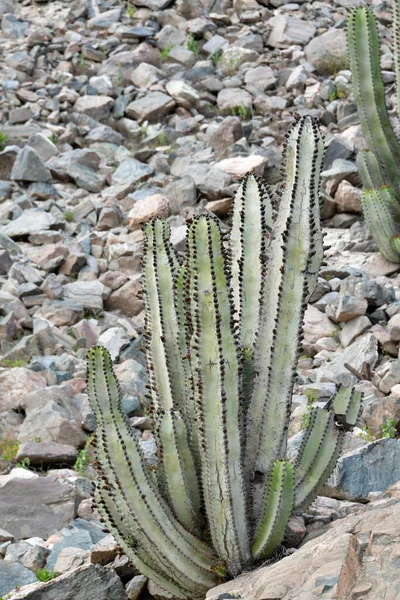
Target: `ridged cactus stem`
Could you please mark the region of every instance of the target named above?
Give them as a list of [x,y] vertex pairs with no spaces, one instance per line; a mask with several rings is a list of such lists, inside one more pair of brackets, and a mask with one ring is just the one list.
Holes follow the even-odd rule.
[[365,150],[358,153],[356,160],[357,167],[362,180],[363,185],[365,189],[378,189],[385,185],[384,174],[378,161],[374,153],[369,150]]
[[393,186],[397,193],[400,189],[399,167],[400,161],[400,147],[390,123],[385,102],[385,95],[380,66],[380,55],[378,31],[375,18],[370,8],[358,7],[351,14],[348,20],[347,29],[348,46],[353,82],[353,91],[363,132],[369,148],[374,151],[387,176],[387,183]]
[[323,253],[319,214],[319,173],[324,150],[323,143],[316,124],[312,118],[306,117],[298,122],[291,132],[286,144],[286,179],[269,248],[269,260],[263,290],[260,325],[255,352],[255,365],[256,375],[253,394],[249,408],[246,438],[247,448],[247,466],[250,474],[257,470],[267,474],[276,459],[284,456],[290,411],[292,389],[306,300],[314,289]]
[[196,310],[195,317],[195,346],[192,352],[196,354],[198,396],[197,407],[199,427],[203,487],[207,513],[213,544],[231,574],[237,575],[249,564],[250,558],[248,519],[242,464],[242,436],[239,417],[239,385],[240,367],[235,336],[233,332],[233,312],[220,230],[216,222],[212,218],[201,216],[192,223],[191,228],[194,244],[190,247],[193,254],[188,258],[194,268],[194,281]]
[[214,564],[211,553],[205,544],[182,527],[177,521],[149,475],[142,451],[136,438],[132,435],[119,407],[119,389],[112,369],[111,360],[108,352],[101,348],[93,348],[89,354],[89,385],[91,401],[102,433],[107,440],[107,465],[112,465],[118,475],[130,513],[135,515],[135,519],[145,531],[154,548],[163,555],[168,562],[171,575],[188,589],[193,589],[193,593],[200,594],[209,585],[215,583],[215,578],[210,570]]
[[397,111],[400,115],[400,0],[392,0],[393,28],[393,40],[394,60],[395,66],[396,88],[396,105]]
[[399,207],[395,199],[393,190],[388,186],[384,186],[377,190],[373,189],[365,190],[361,196],[361,203],[364,216],[368,226],[374,233],[374,238],[382,255],[388,260],[395,263],[400,261],[400,256],[395,246],[393,241],[398,232],[394,215],[394,213],[399,211]]

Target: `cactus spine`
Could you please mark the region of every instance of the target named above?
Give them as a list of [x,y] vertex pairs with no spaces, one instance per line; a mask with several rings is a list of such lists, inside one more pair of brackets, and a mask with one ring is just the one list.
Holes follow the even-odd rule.
[[[349,17],[347,24],[348,49],[353,80],[353,91],[363,132],[369,149],[358,153],[357,164],[365,190],[361,199],[363,213],[372,234],[383,256],[391,262],[400,262],[397,237],[400,233],[400,180],[398,172],[400,161],[400,146],[390,122],[385,102],[385,94],[380,67],[380,53],[377,23],[371,9],[359,6],[353,10]],[[400,0],[392,0],[394,53],[396,82],[396,98],[397,112],[400,108]]]
[[353,428],[360,410],[360,394],[341,388],[325,407],[314,409],[295,463],[286,459],[286,443],[293,382],[305,306],[315,284],[322,257],[322,238],[319,216],[319,175],[324,146],[316,123],[311,117],[302,117],[293,128],[286,141],[286,178],[282,193],[274,201],[265,183],[251,174],[244,177],[234,200],[233,220],[228,251],[216,219],[206,215],[195,218],[188,227],[186,261],[181,266],[169,239],[169,225],[157,218],[144,226],[145,240],[143,262],[146,319],[144,332],[153,423],[159,454],[158,469],[149,470],[137,438],[132,435],[120,405],[120,394],[108,352],[99,346],[88,351],[88,390],[97,421],[96,466],[100,476],[94,493],[102,517],[138,570],[145,574],[177,598],[198,599],[224,575],[235,576],[273,553],[281,542],[291,513],[304,507],[313,500],[334,468],[345,430]]

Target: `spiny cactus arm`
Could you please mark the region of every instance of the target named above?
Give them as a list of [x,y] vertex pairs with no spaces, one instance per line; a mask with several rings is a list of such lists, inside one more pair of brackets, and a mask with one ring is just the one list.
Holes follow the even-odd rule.
[[394,61],[395,65],[396,87],[396,105],[397,113],[400,114],[400,0],[392,0],[393,28],[393,41]]
[[216,580],[210,570],[215,563],[210,549],[202,542],[184,528],[176,519],[151,478],[137,439],[132,436],[123,413],[118,409],[119,399],[119,391],[108,352],[103,348],[96,347],[90,350],[88,356],[88,388],[92,405],[99,422],[100,429],[107,441],[108,465],[112,464],[124,491],[126,502],[152,542],[173,565],[176,572],[187,581],[187,585],[202,588],[213,584]]
[[295,464],[295,494],[294,507],[296,511],[305,509],[317,495],[334,469],[341,450],[344,432],[336,427],[334,411],[318,408],[314,408]]
[[246,452],[246,464],[250,477],[256,469],[266,474],[275,460],[285,455],[286,438],[290,413],[291,397],[303,317],[307,299],[314,289],[323,254],[319,212],[319,174],[324,151],[323,144],[316,122],[309,116],[300,119],[289,134],[286,147],[286,180],[273,230],[269,251],[270,258],[263,289],[260,325],[255,352],[255,369],[257,373],[247,419]]
[[361,393],[357,392],[353,389],[340,386],[337,392],[332,399],[332,405],[335,415],[335,421],[346,430],[352,430],[356,424],[362,410]]
[[187,428],[179,412],[166,411],[161,417],[159,425],[158,435],[162,446],[162,454],[161,458],[168,496],[170,500],[170,504],[178,520],[190,531],[197,531],[201,522],[200,507],[200,493],[193,455],[190,449]]
[[361,196],[361,203],[364,216],[368,226],[382,255],[389,261],[395,263],[400,262],[400,256],[393,243],[393,239],[398,233],[391,210],[394,209],[393,202],[392,192],[391,188],[386,187],[382,187],[378,190],[365,190]]
[[267,258],[266,250],[273,224],[272,213],[272,202],[268,190],[259,178],[251,174],[247,174],[242,180],[236,193],[234,200],[232,227],[230,237],[231,261],[231,287],[233,295],[235,313],[238,317],[239,331],[239,344],[241,348],[253,351],[259,324],[261,291],[266,270],[265,265]]
[[374,153],[369,150],[358,152],[356,160],[357,167],[364,187],[366,189],[378,189],[385,185],[384,176],[378,161]]
[[282,541],[289,518],[293,508],[294,496],[294,473],[293,464],[287,460],[278,460],[273,463],[266,493],[263,500],[263,510],[258,524],[254,542],[252,548],[252,555],[254,559],[266,558],[272,554],[273,552]]
[[144,292],[146,314],[145,321],[145,331],[147,362],[151,371],[149,379],[153,401],[155,409],[168,410],[174,408],[178,409],[183,405],[185,398],[185,373],[182,357],[180,350],[179,325],[174,298],[174,285],[176,273],[178,267],[176,257],[169,239],[170,231],[168,224],[160,219],[156,219],[147,223],[144,228],[143,270],[144,282]]
[[194,266],[195,335],[192,352],[197,370],[197,412],[202,468],[202,479],[206,510],[213,544],[220,558],[225,562],[230,573],[235,575],[241,572],[250,559],[249,537],[242,464],[242,444],[239,417],[239,363],[236,342],[233,332],[233,314],[220,230],[215,220],[207,216],[200,216],[193,221],[190,228],[194,243],[189,245],[189,260]]
[[179,585],[170,577],[171,571],[166,568],[166,573],[156,568],[158,563],[155,557],[145,552],[141,543],[137,544],[132,537],[132,533],[126,526],[121,513],[115,510],[115,502],[109,493],[103,490],[97,490],[95,496],[100,514],[108,529],[114,536],[123,551],[138,571],[159,585],[165,590],[171,593],[174,597],[188,600],[192,597],[193,589],[187,589],[180,583]]
[[391,126],[387,112],[385,101],[385,93],[381,75],[379,39],[376,21],[371,9],[363,7],[358,7],[351,12],[347,24],[347,37],[354,96],[358,111],[362,128],[369,148],[373,150],[386,173],[390,184],[399,190],[399,179],[398,166],[400,162],[400,147]]

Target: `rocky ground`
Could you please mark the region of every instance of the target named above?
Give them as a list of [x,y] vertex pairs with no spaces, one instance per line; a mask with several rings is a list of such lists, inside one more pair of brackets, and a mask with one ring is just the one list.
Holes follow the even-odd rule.
[[[87,444],[95,425],[85,391],[85,354],[94,343],[106,345],[115,360],[126,412],[150,460],[154,460],[155,446],[145,408],[145,368],[139,348],[143,317],[140,289],[141,223],[153,215],[168,217],[176,249],[184,249],[185,217],[211,210],[225,226],[238,180],[247,170],[263,175],[273,187],[279,180],[282,141],[295,113],[319,115],[326,138],[327,151],[322,175],[327,249],[327,261],[306,314],[304,352],[300,359],[293,403],[290,448],[295,450],[306,424],[311,404],[325,403],[340,382],[365,392],[361,424],[348,439],[334,475],[306,515],[291,519],[286,541],[293,554],[283,561],[308,561],[310,549],[323,548],[332,543],[337,546],[335,569],[325,571],[312,590],[299,577],[295,583],[299,598],[306,600],[339,588],[367,600],[384,597],[382,579],[391,580],[394,561],[399,561],[398,533],[376,530],[388,565],[386,575],[375,572],[339,585],[338,575],[347,569],[353,546],[365,548],[366,532],[343,541],[335,521],[353,512],[395,514],[400,467],[400,361],[397,354],[400,337],[399,266],[386,262],[379,254],[360,214],[360,185],[354,153],[365,146],[351,93],[344,29],[347,14],[360,0],[288,3],[284,0],[136,0],[129,3],[91,0],[43,2],[0,0],[0,106],[0,471],[0,596],[16,599],[132,600],[148,593],[159,599],[166,596],[132,569],[125,556],[117,556],[115,541],[101,527],[90,498],[90,481],[93,476]],[[390,104],[394,79],[389,10],[374,1],[383,39],[382,69]],[[279,591],[280,566],[274,588],[239,587],[241,595],[285,599],[292,588]],[[360,552],[356,561],[365,574]],[[395,492],[379,496],[393,485]]]

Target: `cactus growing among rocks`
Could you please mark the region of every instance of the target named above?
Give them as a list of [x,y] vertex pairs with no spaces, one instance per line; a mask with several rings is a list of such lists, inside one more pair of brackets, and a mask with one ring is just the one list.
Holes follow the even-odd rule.
[[285,143],[285,182],[279,197],[273,200],[266,184],[251,174],[240,183],[234,202],[232,229],[228,241],[223,239],[217,220],[205,214],[194,219],[188,227],[186,260],[181,264],[169,240],[169,225],[158,218],[145,224],[143,267],[145,302],[145,342],[152,416],[159,455],[158,468],[148,467],[137,438],[132,434],[120,406],[120,394],[109,354],[104,348],[94,347],[88,354],[88,390],[97,421],[96,466],[100,475],[94,495],[104,521],[136,568],[177,598],[199,598],[226,575],[235,576],[272,554],[282,541],[290,514],[303,509],[314,499],[335,466],[345,431],[354,427],[360,408],[360,393],[342,387],[324,408],[314,408],[295,461],[287,459],[287,435],[293,386],[305,305],[314,288],[323,253],[319,214],[319,176],[324,146],[315,120],[305,116],[296,122]]
[[[400,153],[400,145],[393,130],[386,107],[384,86],[381,73],[379,40],[377,23],[373,13],[368,7],[359,7],[352,10],[347,23],[348,48],[353,81],[353,91],[363,132],[369,149],[358,153],[357,164],[365,190],[361,197],[362,210],[370,230],[383,256],[388,260],[396,263],[400,262],[400,179],[399,175]],[[400,0],[392,0],[394,53],[396,85],[396,107],[398,113],[400,106]]]

